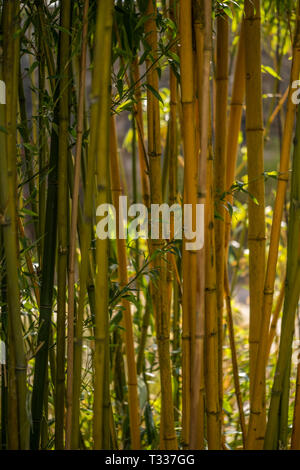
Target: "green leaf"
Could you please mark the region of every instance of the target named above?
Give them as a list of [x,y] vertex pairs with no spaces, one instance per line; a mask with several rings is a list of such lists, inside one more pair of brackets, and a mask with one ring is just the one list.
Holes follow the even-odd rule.
[[269,66],[261,65],[261,69],[262,73],[267,73],[275,78],[276,78],[281,81],[282,80],[281,78],[273,68]]
[[146,86],[153,94],[163,105],[164,103],[160,95],[150,84],[146,84]]

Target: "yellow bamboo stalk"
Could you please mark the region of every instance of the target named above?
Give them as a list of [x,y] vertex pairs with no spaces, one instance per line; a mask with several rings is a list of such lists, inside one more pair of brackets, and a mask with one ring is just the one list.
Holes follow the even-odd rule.
[[[109,390],[108,317],[108,239],[96,239],[95,305],[95,342],[94,365],[95,370],[94,385],[94,416],[93,425],[94,449],[106,449],[109,444],[109,413],[108,394]],[[99,58],[102,65],[102,74],[99,78],[94,75],[93,79],[99,81],[99,95],[95,96],[97,104],[97,122],[92,130],[95,134],[96,144],[96,161],[97,197],[97,207],[108,202],[108,169],[109,133],[110,124],[109,120],[111,73],[111,43],[113,16],[113,0],[99,0],[98,5],[96,31],[95,39],[96,43],[95,57]]]
[[218,356],[219,392],[220,410],[222,410],[223,394],[222,350],[223,344],[223,316],[224,294],[224,273],[225,251],[225,216],[224,197],[226,189],[226,150],[227,120],[228,79],[228,60],[229,26],[228,18],[224,13],[220,13],[217,17],[217,36],[216,81],[216,100],[215,157],[214,174],[216,197],[217,200],[216,209],[219,216],[215,222],[215,236],[217,299],[218,333]]
[[[181,98],[183,121],[183,142],[185,163],[184,174],[184,204],[191,204],[193,212],[193,220],[195,215],[195,209],[197,201],[197,167],[195,133],[194,120],[194,73],[192,39],[192,4],[190,0],[180,0],[180,33],[181,41],[180,56],[181,78]],[[183,256],[183,312],[182,335],[182,426],[182,440],[184,448],[189,448],[190,444],[191,388],[192,346],[192,325],[195,325],[196,299],[197,275],[197,252],[186,250],[186,241],[184,233]]]
[[[249,248],[249,280],[250,302],[250,329],[249,336],[250,358],[250,404],[253,405],[253,387],[256,361],[258,349],[261,317],[262,317],[263,289],[265,270],[265,226],[264,191],[263,132],[262,97],[261,70],[261,41],[260,0],[245,0],[245,45],[251,44],[251,47],[247,48],[246,61],[246,133],[247,145],[249,202],[248,206],[249,214],[248,244]],[[256,199],[257,203],[252,198]]]
[[274,339],[276,332],[277,325],[281,310],[282,310],[283,303],[285,291],[285,279],[283,280],[280,291],[274,310],[270,327],[268,342],[267,352],[266,357],[266,367],[269,356],[270,352]]
[[216,293],[216,275],[215,254],[214,221],[213,176],[213,161],[211,143],[208,150],[206,176],[206,193],[205,216],[205,342],[206,374],[205,378],[206,382],[206,396],[207,404],[206,408],[207,418],[207,437],[209,449],[215,450],[220,449],[221,443],[221,424],[219,394],[218,342],[217,300]]
[[[190,448],[195,449],[204,449],[204,420],[205,416],[204,397],[204,316],[205,299],[204,280],[205,275],[204,256],[204,248],[197,253],[197,285],[196,310],[194,318],[195,324],[193,327],[195,331],[193,344],[192,369],[191,391],[190,436]],[[195,81],[194,79],[196,101],[195,101],[196,145],[196,153],[199,153],[200,148],[202,121],[202,93],[204,38],[204,4],[203,0],[197,0],[193,5],[193,25],[196,42],[195,63]]]
[[265,136],[268,135],[268,130],[269,130],[271,125],[275,119],[278,114],[281,110],[287,99],[289,95],[289,86],[288,86],[285,91],[275,108],[268,120],[268,122],[267,122],[264,134]]
[[[125,331],[125,339],[127,370],[128,398],[130,422],[131,448],[136,450],[140,448],[140,434],[139,427],[140,423],[136,366],[134,344],[133,329],[130,302],[124,298],[122,299],[123,313],[123,319]],[[126,241],[119,236],[119,222],[123,220],[122,211],[122,207],[119,203],[119,198],[122,194],[122,189],[120,181],[120,174],[118,160],[116,131],[114,118],[112,116],[111,121],[111,138],[110,167],[111,181],[112,201],[116,211],[117,240],[118,268],[120,287],[122,288],[126,287],[128,283],[127,264]]]
[[245,416],[243,408],[242,398],[239,379],[239,375],[236,348],[234,336],[234,329],[232,312],[231,303],[231,298],[227,271],[225,268],[224,273],[224,278],[226,306],[227,313],[228,331],[231,351],[233,372],[235,391],[239,413],[239,417],[242,434],[243,442],[243,446],[245,446],[246,436],[246,425]]
[[[300,64],[300,3],[298,1],[296,30],[294,38],[292,67],[291,69],[289,93],[281,153],[279,175],[276,194],[270,240],[270,245],[266,273],[264,281],[263,303],[261,307],[262,315],[262,320],[260,325],[259,323],[260,330],[258,354],[258,360],[254,371],[255,375],[255,379],[253,389],[253,396],[252,411],[250,415],[247,443],[247,448],[260,448],[265,431],[265,423],[263,418],[265,395],[264,382],[269,332],[270,318],[272,309],[277,260],[280,235],[281,222],[288,179],[288,175],[290,155],[296,106],[292,101],[292,82],[299,78]],[[252,192],[250,186],[248,191]]]
[[200,273],[201,289],[205,289],[205,381],[208,449],[221,449],[220,417],[218,377],[218,348],[217,325],[216,284],[215,253],[213,185],[213,165],[211,141],[210,96],[209,78],[210,74],[210,63],[212,55],[212,4],[210,0],[204,2],[204,28],[202,81],[201,94],[201,115],[200,119],[201,127],[201,146],[200,161],[198,171],[198,203],[205,204],[205,228],[204,247],[202,257],[204,268]]
[[[161,394],[161,404],[162,408],[161,417],[161,444],[166,450],[171,449],[177,449],[177,443],[174,426],[174,415],[172,395],[171,369],[169,345],[170,341],[169,334],[169,320],[166,302],[167,301],[166,288],[166,267],[165,262],[161,255],[155,257],[153,264],[159,273],[159,278],[153,288],[153,304],[155,308],[156,331],[158,346],[158,351],[160,370]],[[150,181],[151,204],[162,204],[161,169],[160,115],[159,106],[159,102],[150,89],[147,89],[147,96],[148,149]],[[145,24],[145,30],[147,34],[147,39],[154,61],[157,57],[157,37],[155,17],[156,11],[156,1],[148,0],[147,11],[149,18]],[[147,74],[147,83],[158,93],[158,76],[156,68],[152,67]],[[152,252],[163,247],[163,240],[161,239],[151,241]],[[149,70],[150,63],[149,59],[147,61]]]

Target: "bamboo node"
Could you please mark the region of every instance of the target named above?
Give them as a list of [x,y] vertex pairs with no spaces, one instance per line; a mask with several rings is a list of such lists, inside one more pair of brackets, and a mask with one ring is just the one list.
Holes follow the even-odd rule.
[[14,368],[16,372],[23,372],[27,370],[27,367],[25,366],[15,366]]
[[9,217],[8,219],[5,215],[1,214],[0,215],[0,225],[4,227],[4,226],[8,226],[11,225],[11,221]]
[[264,130],[265,131],[263,127],[261,128],[262,127],[254,128],[248,128],[247,126],[246,131],[247,132],[263,132],[264,134]]
[[264,291],[264,295],[273,295],[274,293],[274,289],[270,288],[265,288]]
[[66,247],[59,246],[58,252],[60,255],[64,255],[68,253],[68,248]]
[[106,186],[102,184],[98,184],[97,187],[98,192],[105,191],[106,191]]
[[252,408],[251,407],[250,413],[254,415],[258,416],[262,414],[261,410],[256,410]]
[[212,292],[212,293],[216,291],[216,287],[206,287],[205,290],[207,292]]
[[248,237],[248,241],[252,241],[257,242],[265,241],[266,240],[266,236],[262,237]]
[[182,335],[181,338],[182,336],[182,340],[190,340],[191,339],[191,335]]
[[229,105],[232,107],[239,107],[243,106],[243,103],[241,102],[233,102]]

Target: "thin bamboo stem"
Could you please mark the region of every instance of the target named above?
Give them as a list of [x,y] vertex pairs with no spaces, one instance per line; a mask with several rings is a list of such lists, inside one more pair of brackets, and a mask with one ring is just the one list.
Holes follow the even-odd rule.
[[224,295],[224,281],[225,243],[225,212],[224,197],[226,190],[226,169],[227,165],[226,160],[227,116],[228,84],[228,57],[229,35],[229,22],[226,14],[220,12],[217,18],[217,46],[216,69],[216,113],[215,144],[215,155],[214,176],[216,207],[218,217],[215,221],[215,241],[217,301],[218,333],[218,368],[219,380],[218,378],[219,391],[220,411],[223,407],[223,372],[222,368],[223,356],[223,317]]
[[66,425],[66,449],[71,449],[72,421],[72,412],[73,378],[74,356],[74,328],[75,286],[75,263],[76,239],[78,215],[81,159],[84,124],[84,110],[85,94],[86,72],[87,39],[88,27],[88,18],[89,0],[85,0],[83,11],[83,19],[82,40],[80,66],[79,97],[77,116],[77,137],[75,155],[74,184],[73,188],[72,199],[70,239],[69,244],[70,246],[68,272],[68,330],[67,353],[67,387],[66,406],[67,410]]
[[[140,432],[139,427],[140,423],[138,395],[136,366],[134,345],[133,330],[130,305],[129,301],[123,298],[122,300],[123,312],[123,319],[125,331],[125,343],[127,367],[128,398],[130,422],[131,444],[132,449],[140,449]],[[120,238],[119,227],[123,220],[122,206],[119,203],[119,198],[122,194],[122,190],[120,182],[120,175],[118,161],[116,135],[115,122],[112,117],[111,124],[111,152],[110,165],[111,181],[112,201],[118,215],[116,219],[117,229],[117,243],[118,267],[120,286],[122,288],[126,287],[128,283],[126,246],[124,238]]]
[[[170,346],[170,325],[167,307],[166,280],[166,268],[165,261],[162,254],[154,258],[153,265],[159,273],[159,277],[155,285],[152,286],[153,300],[153,304],[155,307],[156,332],[158,347],[158,354],[160,369],[161,401],[161,444],[166,450],[173,449],[177,449],[177,441],[174,426],[174,413],[172,395],[171,366],[169,344]],[[151,204],[162,204],[161,167],[160,114],[158,99],[154,96],[152,91],[148,87],[147,92],[147,108],[148,142],[149,168]],[[156,13],[156,1],[148,0],[147,9],[147,14],[149,17],[145,24],[145,28],[147,35],[147,39],[154,61],[157,59],[157,37],[155,17]],[[147,84],[158,93],[158,74],[156,68],[148,68],[147,79]],[[151,248],[152,253],[163,248],[163,241],[160,237],[158,240],[151,240]],[[150,64],[148,58],[147,63]]]
[[66,333],[65,329],[66,315],[66,282],[67,266],[68,244],[68,188],[67,175],[68,149],[69,141],[68,137],[69,121],[69,86],[70,76],[69,72],[70,54],[70,30],[71,4],[70,0],[65,0],[61,6],[61,17],[60,21],[61,27],[59,59],[59,72],[60,76],[59,93],[59,115],[58,138],[58,150],[59,154],[58,165],[58,197],[59,203],[57,207],[58,241],[57,278],[57,326],[56,345],[57,349],[55,408],[56,417],[55,424],[55,449],[64,449],[65,382],[65,339]]

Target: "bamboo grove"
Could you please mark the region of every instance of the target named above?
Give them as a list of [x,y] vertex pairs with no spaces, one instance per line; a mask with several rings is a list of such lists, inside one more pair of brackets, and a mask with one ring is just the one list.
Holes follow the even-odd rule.
[[[300,315],[300,116],[297,110],[300,94],[300,0],[279,0],[1,0],[0,5],[1,22],[0,75],[0,277],[1,448],[42,450],[115,449],[300,450]],[[193,222],[200,204],[203,209],[203,245],[190,249],[191,233],[186,224],[188,209]],[[108,216],[98,209],[106,203],[116,208],[114,237],[98,237],[98,224]],[[182,206],[183,238],[177,237],[175,213],[171,210],[167,230],[162,210],[156,219],[149,207]],[[148,220],[136,238],[128,228],[133,219],[131,205],[148,210]],[[158,221],[158,236],[151,236]]]

